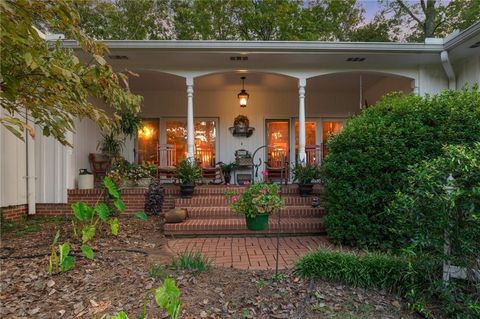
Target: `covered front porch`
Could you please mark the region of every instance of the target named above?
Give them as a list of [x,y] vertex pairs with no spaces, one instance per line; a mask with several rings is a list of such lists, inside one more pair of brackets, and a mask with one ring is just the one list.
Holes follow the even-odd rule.
[[[193,77],[187,77],[154,71],[139,71],[139,77],[131,79],[131,90],[145,97],[141,115],[144,125],[136,139],[128,142],[124,152],[125,158],[132,162],[171,166],[186,158],[194,158],[203,167],[213,167],[219,162],[234,163],[239,154],[254,156],[252,162],[257,165],[253,178],[262,178],[258,171],[281,155],[286,163],[305,162],[320,163],[327,153],[326,140],[330,135],[340,132],[346,120],[375,103],[387,92],[402,92],[406,94],[414,90],[414,79],[405,76],[375,72],[337,72],[305,78],[270,72],[241,70],[237,71],[212,73]],[[247,117],[250,134],[235,134],[234,121],[240,115]],[[246,106],[241,106],[238,95],[242,88],[241,77],[245,77],[244,89],[248,92],[249,96]],[[238,174],[250,174],[252,167],[239,168]],[[165,148],[171,151],[158,151]]]

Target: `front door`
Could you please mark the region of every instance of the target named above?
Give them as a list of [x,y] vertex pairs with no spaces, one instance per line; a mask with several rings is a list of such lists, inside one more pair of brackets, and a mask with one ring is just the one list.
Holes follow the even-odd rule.
[[266,145],[271,149],[273,148],[278,151],[288,154],[290,149],[290,120],[286,119],[266,119]]

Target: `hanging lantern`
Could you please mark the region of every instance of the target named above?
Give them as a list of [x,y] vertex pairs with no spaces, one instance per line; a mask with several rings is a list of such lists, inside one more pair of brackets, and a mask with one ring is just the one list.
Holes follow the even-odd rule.
[[246,107],[247,106],[248,98],[249,100],[249,95],[244,88],[244,83],[245,77],[241,77],[242,81],[242,89],[240,92],[237,96],[239,100],[241,108],[242,107]]

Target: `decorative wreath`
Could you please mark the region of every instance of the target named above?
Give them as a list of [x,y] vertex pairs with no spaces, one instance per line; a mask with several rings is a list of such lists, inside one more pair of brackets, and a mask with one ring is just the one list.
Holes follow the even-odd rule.
[[249,127],[249,120],[247,116],[243,115],[238,115],[234,120],[234,126],[242,126]]

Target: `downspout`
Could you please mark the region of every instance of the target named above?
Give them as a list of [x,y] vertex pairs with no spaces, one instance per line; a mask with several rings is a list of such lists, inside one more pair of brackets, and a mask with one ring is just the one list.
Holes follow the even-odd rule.
[[[33,139],[31,138],[27,129],[25,129],[26,158],[26,192],[28,208],[28,215],[34,215],[36,211],[35,192],[35,172],[34,149]],[[28,126],[28,111],[26,108],[25,117],[25,122]]]
[[443,68],[447,76],[448,80],[448,88],[454,90],[458,89],[457,88],[456,81],[456,77],[451,63],[449,59],[449,56],[448,51],[444,50],[446,51],[442,51],[440,55]]

